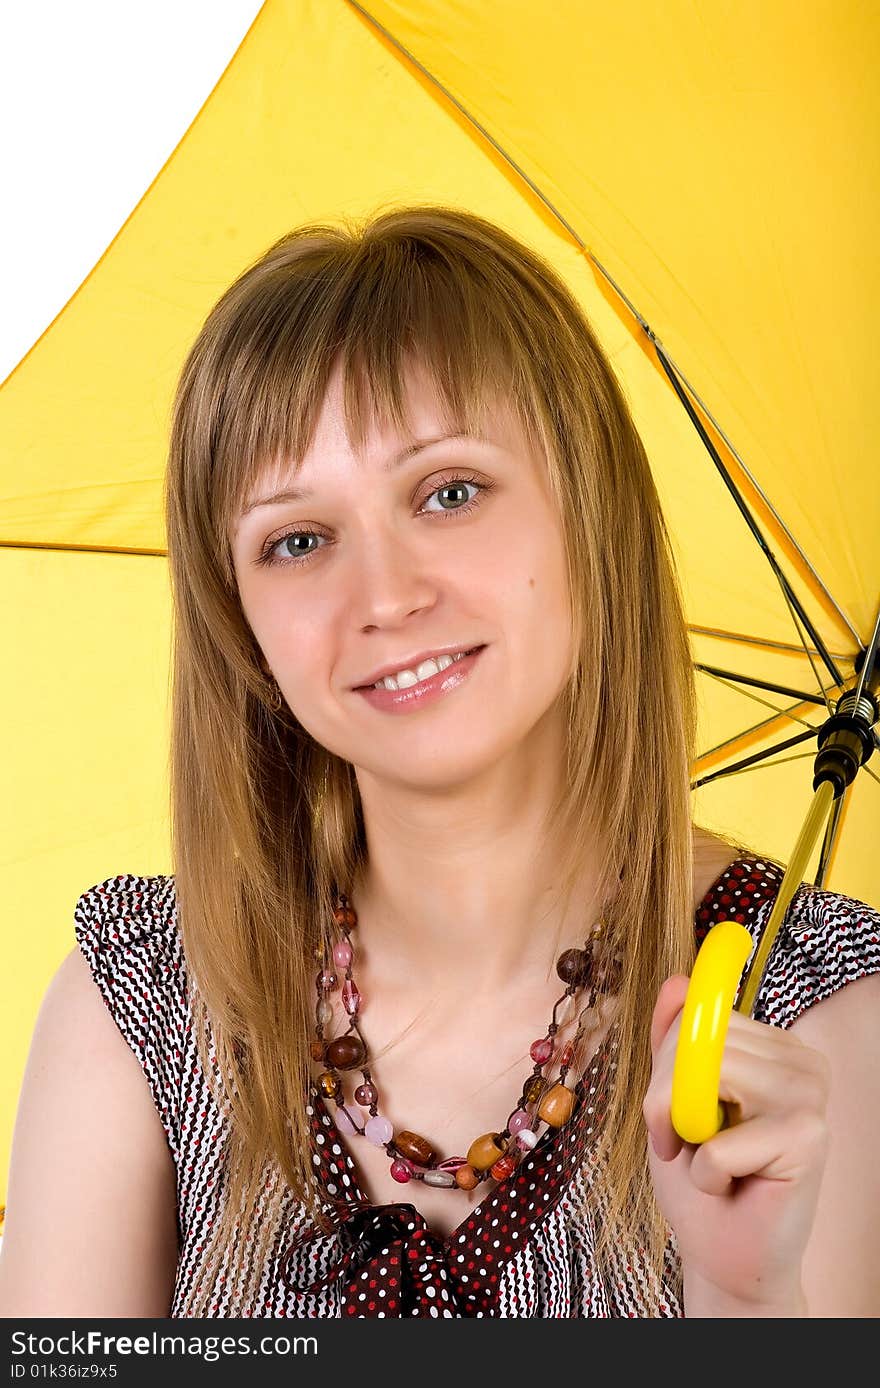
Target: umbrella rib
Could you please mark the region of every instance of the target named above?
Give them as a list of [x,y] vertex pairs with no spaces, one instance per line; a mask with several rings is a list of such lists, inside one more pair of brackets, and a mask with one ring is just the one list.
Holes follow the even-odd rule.
[[720,678],[763,689],[794,698],[802,702],[807,702],[815,704],[828,704],[820,696],[803,692],[799,690],[760,679],[739,674],[700,663],[694,663],[694,669]]
[[[791,709],[780,708],[752,693],[746,688],[741,689],[720,675],[713,675],[712,677],[746,697],[772,710],[776,716],[798,722],[817,731],[823,725],[814,725],[798,715],[793,713]],[[704,758],[722,750],[725,746],[774,722],[775,718],[766,719],[714,748],[709,749],[701,755]]]
[[[749,529],[769,564],[789,604],[799,614],[836,686],[842,686],[843,680],[823,641],[780,566],[770,546],[687,397],[681,387],[676,372],[655,335],[645,323],[644,328],[654,344],[662,366],[712,459]],[[807,650],[799,626],[798,635]],[[824,696],[826,691],[819,680],[819,687]],[[856,636],[860,649],[862,642]]]
[[[705,635],[739,644],[743,644],[792,653],[800,655],[804,653],[803,645],[784,642],[762,637],[750,636],[722,629],[712,628],[688,623],[688,631],[698,635]],[[834,652],[834,658],[843,661],[849,661],[853,659],[849,654],[841,652]]]
[[739,771],[750,768],[772,756],[777,752],[799,744],[816,735],[820,729],[812,728],[807,730],[753,755],[691,783],[692,790]]
[[[811,751],[804,753],[798,753],[788,757],[781,757],[768,765],[776,766],[793,761],[815,757],[815,752]],[[735,771],[727,769],[717,775],[737,775],[744,774],[756,768],[750,765]],[[880,778],[864,764],[862,769],[880,786]],[[705,783],[703,780],[692,785],[692,789]],[[714,779],[713,776],[705,780]],[[756,769],[763,769],[762,766]]]
[[[582,248],[609,282],[653,343],[666,373],[723,477],[752,529],[751,515],[728,473],[677,385],[676,376],[682,381],[733,457],[801,559],[806,568],[861,649],[861,640],[853,623],[832,594],[739,453],[702,399],[666,351],[661,342],[642,315],[594,254],[581,240]],[[775,562],[759,532],[755,536],[773,566]],[[672,375],[666,367],[672,367]]]
[[[816,669],[811,652],[798,624],[797,615],[792,606],[785,588],[783,588],[783,595],[788,603],[791,616],[801,638],[804,650],[812,668],[818,686],[822,694],[829,716],[833,716],[834,712],[819,673]],[[838,674],[837,685],[842,683]]]

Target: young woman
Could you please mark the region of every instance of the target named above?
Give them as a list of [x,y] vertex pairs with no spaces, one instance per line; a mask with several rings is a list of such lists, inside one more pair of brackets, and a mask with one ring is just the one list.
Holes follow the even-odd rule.
[[[679,1017],[698,944],[717,920],[733,916],[759,938],[783,874],[777,862],[693,825],[689,785],[696,721],[692,659],[673,560],[648,460],[613,371],[575,300],[547,264],[496,226],[448,207],[386,213],[362,228],[306,227],[280,240],[224,293],[193,344],[176,393],[167,486],[167,528],[175,613],[172,761],[173,876],[113,876],[82,895],[75,911],[77,947],[39,1029],[55,1080],[27,1079],[20,1113],[0,1288],[19,1312],[188,1316],[870,1316],[880,1311],[877,1048],[880,913],[849,897],[801,884],[773,950],[753,1018],[731,1015],[720,1085],[738,1120],[700,1147],[681,1144],[668,1118]],[[77,1069],[50,1051],[65,1005],[89,1020],[93,1065]],[[104,1283],[83,1267],[76,1201],[62,1202],[72,1163],[92,1229],[102,1227]],[[52,1268],[53,1294],[9,1290],[36,1275],[37,1256]],[[94,1006],[106,1007],[139,1064],[124,1062]],[[79,1124],[64,1163],[51,1152],[61,1118]],[[88,1090],[104,1062],[117,1076],[113,1092]]]

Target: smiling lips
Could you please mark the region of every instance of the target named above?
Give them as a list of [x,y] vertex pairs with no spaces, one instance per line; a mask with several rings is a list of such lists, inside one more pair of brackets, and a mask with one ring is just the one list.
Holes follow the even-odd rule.
[[[467,682],[485,647],[480,646],[454,659],[450,654],[443,665],[432,659],[422,664],[417,671],[401,671],[401,683],[397,683],[392,676],[385,676],[380,683],[360,688],[356,691],[377,710],[394,713],[404,713],[419,710],[438,699],[450,694]],[[418,678],[419,671],[428,666],[423,678]]]
[[373,672],[361,685],[353,687],[358,690],[378,686],[384,678],[396,677],[406,674],[423,679],[436,671],[431,669],[420,675],[420,668],[433,661],[437,669],[447,668],[452,659],[459,659],[464,655],[471,654],[481,647],[477,645],[465,647],[460,645],[451,645],[424,652],[410,658],[406,658],[394,663],[390,663]]
[[443,655],[429,658],[414,667],[406,667],[375,682],[371,687],[384,687],[388,689],[402,689],[411,687],[442,671],[465,657],[470,651],[462,651],[453,655]]

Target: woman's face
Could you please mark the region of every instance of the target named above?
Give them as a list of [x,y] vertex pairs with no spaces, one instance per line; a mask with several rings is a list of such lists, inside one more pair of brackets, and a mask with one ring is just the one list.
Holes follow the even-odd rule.
[[[541,457],[532,454],[513,416],[505,407],[486,420],[489,442],[466,439],[437,442],[391,466],[410,440],[374,428],[360,456],[354,454],[345,431],[338,365],[329,384],[313,443],[296,474],[283,466],[262,476],[249,503],[294,485],[309,497],[254,507],[239,518],[231,544],[243,612],[292,713],[315,740],[368,776],[424,789],[442,789],[472,778],[524,744],[563,689],[570,662],[571,627],[562,536]],[[413,700],[398,712],[383,711],[357,690],[381,669],[411,666],[414,657],[426,652],[466,650],[484,646],[463,680],[455,663],[440,675],[446,690],[428,701]],[[417,441],[445,434],[438,402],[427,379],[414,370],[408,376],[411,417]],[[262,552],[269,550],[276,564],[258,564]]]

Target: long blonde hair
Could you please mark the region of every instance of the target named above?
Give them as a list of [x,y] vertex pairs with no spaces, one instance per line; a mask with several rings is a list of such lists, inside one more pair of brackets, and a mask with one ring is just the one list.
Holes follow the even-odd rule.
[[694,958],[694,845],[689,776],[695,754],[696,702],[691,653],[674,560],[646,452],[612,368],[574,296],[547,263],[500,228],[461,209],[422,205],[386,212],[361,225],[311,225],[286,234],[238,277],[213,308],[186,357],[174,403],[166,492],[166,521],[174,610],[171,776],[172,846],[180,928],[194,987],[198,1042],[206,1075],[213,1073],[207,1035],[214,1035],[219,1096],[229,1115],[225,1173],[229,1194],[186,1314],[206,1315],[213,1269],[229,1246],[242,1250],[231,1316],[250,1303],[286,1189],[323,1225],[306,1111],[316,952],[326,943],[337,884],[352,883],[366,851],[359,796],[352,767],[311,739],[286,706],[273,709],[260,651],[240,606],[229,538],[233,522],[268,462],[305,455],[333,365],[342,358],[346,420],[354,447],[360,447],[374,413],[409,431],[402,378],[412,359],[425,366],[452,421],[476,433],[487,402],[501,392],[543,454],[563,525],[574,630],[572,668],[563,694],[567,745],[549,828],[561,844],[564,895],[574,887],[588,845],[599,844],[606,932],[623,957],[615,1076],[596,1152],[605,1174],[609,1205],[598,1230],[600,1260],[633,1241],[659,1277],[670,1232],[652,1196],[640,1099],[651,1078],[650,1019],[659,988],[669,973],[689,972]]

